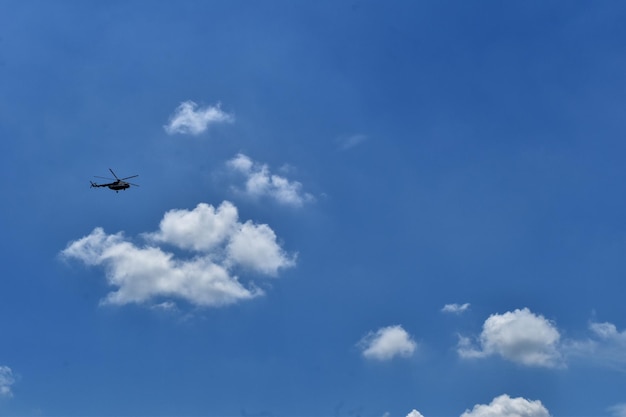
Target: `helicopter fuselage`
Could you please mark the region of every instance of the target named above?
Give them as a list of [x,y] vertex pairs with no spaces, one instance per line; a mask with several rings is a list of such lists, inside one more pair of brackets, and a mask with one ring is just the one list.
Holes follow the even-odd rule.
[[109,184],[106,186],[109,188],[116,191],[123,190],[124,190],[130,187],[129,183],[122,181],[117,181],[117,182]]

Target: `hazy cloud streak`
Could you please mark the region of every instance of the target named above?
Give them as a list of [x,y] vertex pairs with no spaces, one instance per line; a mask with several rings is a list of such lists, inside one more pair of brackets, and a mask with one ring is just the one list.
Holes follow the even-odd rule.
[[465,303],[461,305],[456,303],[454,304],[447,304],[440,310],[445,313],[449,313],[460,314],[464,312],[470,307],[470,303]]
[[175,112],[170,118],[169,123],[163,127],[168,134],[185,134],[198,135],[206,131],[210,125],[219,123],[234,122],[234,116],[221,110],[219,102],[216,106],[199,107],[194,101],[185,101],[178,106]]
[[626,371],[626,330],[620,332],[614,324],[607,322],[592,322],[588,325],[592,336],[585,340],[577,340],[565,342],[563,350],[568,357],[582,357],[602,365],[622,371]]
[[617,404],[608,408],[609,413],[610,412],[612,416],[617,417],[626,417],[626,403],[620,403],[622,404]]
[[7,366],[0,366],[0,396],[7,397],[13,397],[12,389],[12,385],[16,382],[15,381],[12,370]]
[[356,134],[348,136],[343,136],[338,139],[339,145],[339,149],[343,151],[348,150],[355,147],[363,142],[367,139],[367,136],[363,134]]

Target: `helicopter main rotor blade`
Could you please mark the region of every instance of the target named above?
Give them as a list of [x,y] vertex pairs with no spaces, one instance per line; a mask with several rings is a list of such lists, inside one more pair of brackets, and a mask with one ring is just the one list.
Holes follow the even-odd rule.
[[140,176],[138,175],[132,175],[134,176],[124,177],[126,178],[121,178],[121,180],[124,180]]
[[113,172],[111,168],[109,168],[110,172],[112,173],[115,178],[115,179],[119,180],[119,179],[115,173]]
[[114,179],[106,177],[96,176],[93,177],[103,179],[114,181]]
[[127,183],[133,186],[139,187],[139,185],[138,184],[130,183],[131,182]]

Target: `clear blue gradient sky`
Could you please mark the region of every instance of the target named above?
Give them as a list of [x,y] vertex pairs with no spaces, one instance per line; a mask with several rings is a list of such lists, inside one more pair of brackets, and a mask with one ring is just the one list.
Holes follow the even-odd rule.
[[[624,164],[626,128],[626,6],[623,2],[487,1],[187,1],[0,1],[0,171],[2,175],[0,291],[0,415],[249,416],[490,416],[500,406],[504,417],[626,416],[626,256]],[[109,176],[108,168],[140,185],[121,192],[88,186],[95,176]]]

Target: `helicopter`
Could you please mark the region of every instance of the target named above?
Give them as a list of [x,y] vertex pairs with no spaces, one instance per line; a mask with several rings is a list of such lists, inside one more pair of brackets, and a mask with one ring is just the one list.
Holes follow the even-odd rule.
[[105,179],[110,180],[115,182],[100,184],[95,183],[92,181],[90,181],[91,185],[91,188],[98,187],[107,187],[112,190],[116,190],[116,194],[120,190],[124,190],[128,188],[132,185],[135,186],[139,186],[138,184],[134,184],[126,181],[125,180],[139,176],[135,175],[123,178],[119,178],[112,170],[110,167],[109,170],[115,178],[115,180],[110,178],[95,176],[97,178]]

